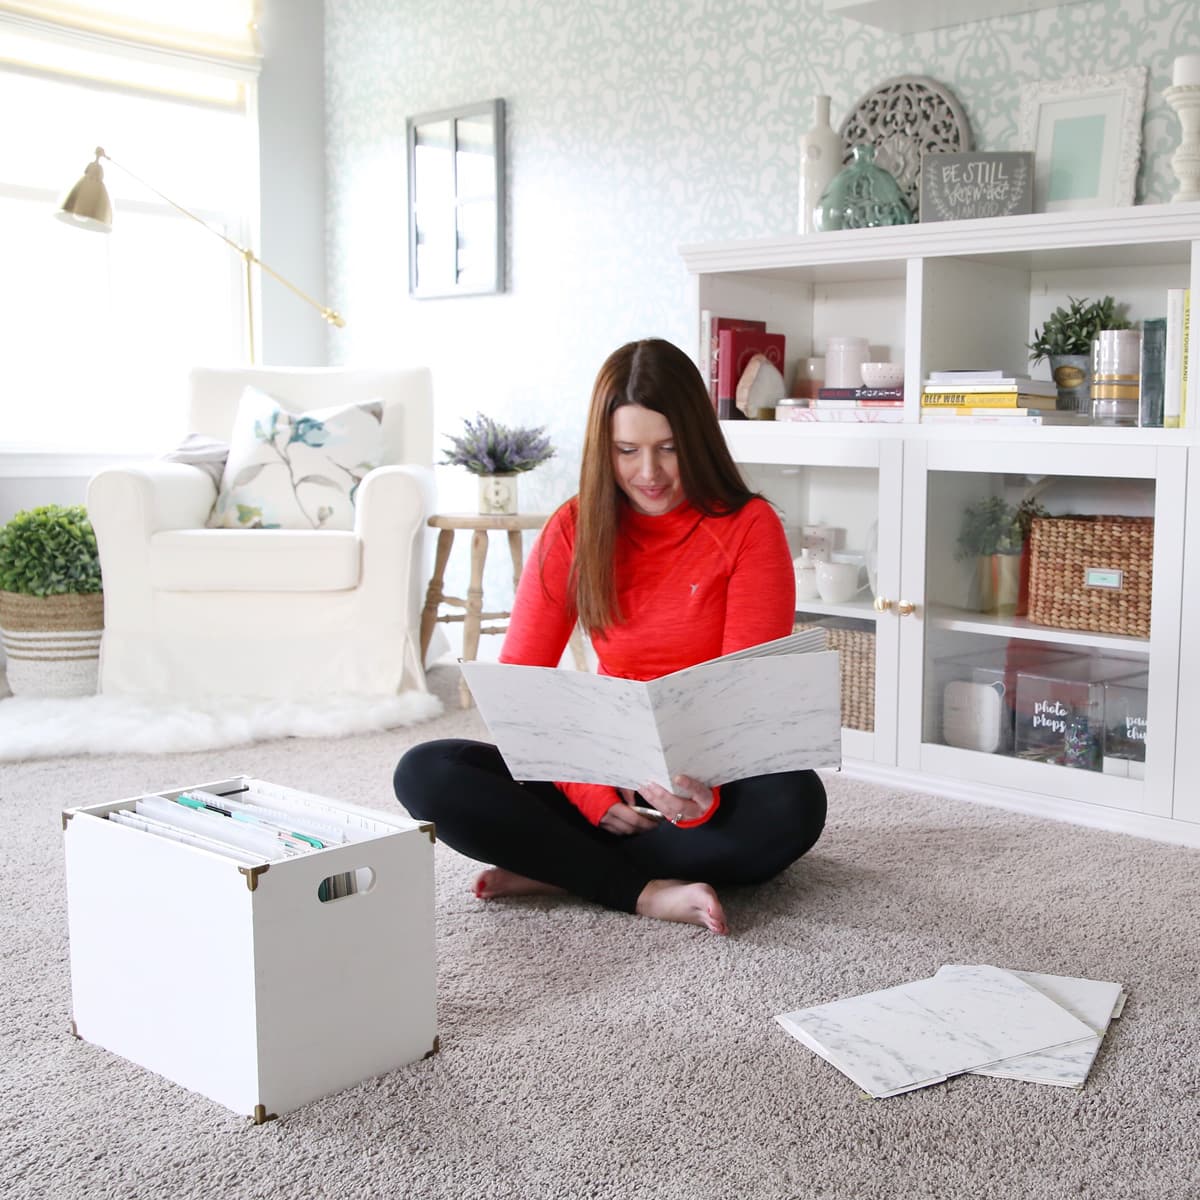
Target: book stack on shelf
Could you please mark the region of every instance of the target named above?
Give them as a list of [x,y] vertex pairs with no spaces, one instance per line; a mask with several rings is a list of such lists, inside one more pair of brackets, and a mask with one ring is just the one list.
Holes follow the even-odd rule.
[[720,419],[739,419],[746,416],[735,404],[738,382],[755,355],[763,355],[774,368],[783,374],[786,340],[783,334],[767,332],[765,320],[715,315],[704,309],[701,321],[701,370],[708,382],[711,401]]
[[813,400],[789,400],[776,405],[775,420],[833,422],[900,422],[903,418],[903,387],[873,387],[861,386],[857,387],[821,387]]
[[1001,369],[932,371],[924,384],[921,399],[921,421],[926,422],[965,422],[1013,425],[1088,424],[1091,418],[1086,414],[1057,411],[1057,390],[1053,382],[1034,380],[1024,376],[1007,375]]

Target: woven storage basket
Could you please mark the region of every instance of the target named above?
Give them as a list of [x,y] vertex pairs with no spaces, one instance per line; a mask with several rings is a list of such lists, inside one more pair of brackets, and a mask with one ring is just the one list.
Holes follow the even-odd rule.
[[[1151,517],[1095,516],[1091,517],[1041,517],[1033,519],[1030,540],[1030,573],[1028,618],[1033,624],[1145,638],[1150,634],[1154,521]],[[1087,586],[1090,571],[1121,572],[1121,582],[1118,588]]]
[[794,632],[822,627],[826,636],[826,648],[839,651],[842,721],[842,727],[871,732],[874,728],[875,679],[876,644],[874,632],[834,628],[802,623],[794,625]]
[[97,690],[99,652],[104,620],[103,594],[99,592],[62,594],[43,597],[0,591],[0,643],[5,651],[7,683],[15,696],[63,697],[94,694]]

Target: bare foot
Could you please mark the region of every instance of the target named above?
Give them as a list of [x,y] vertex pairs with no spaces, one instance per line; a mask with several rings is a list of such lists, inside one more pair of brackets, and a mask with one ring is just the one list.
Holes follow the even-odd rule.
[[714,933],[724,935],[728,930],[724,912],[717,894],[709,884],[674,880],[653,880],[643,888],[636,905],[636,914],[657,919],[693,924],[706,928]]
[[564,889],[548,884],[496,867],[485,869],[477,878],[473,890],[476,897],[480,899],[491,899],[509,896],[544,894],[564,894]]

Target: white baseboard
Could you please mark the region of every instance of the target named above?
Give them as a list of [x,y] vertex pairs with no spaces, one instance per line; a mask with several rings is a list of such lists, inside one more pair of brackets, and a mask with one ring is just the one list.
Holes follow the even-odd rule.
[[913,792],[938,795],[1060,821],[1072,824],[1200,849],[1200,824],[1098,806],[1092,806],[1016,790],[969,783],[956,779],[929,776],[895,767],[881,767],[876,764],[857,760],[844,760],[843,771],[849,777]]

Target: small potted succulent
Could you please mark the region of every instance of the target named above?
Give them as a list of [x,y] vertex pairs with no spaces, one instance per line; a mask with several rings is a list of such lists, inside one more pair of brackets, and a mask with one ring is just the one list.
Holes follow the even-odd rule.
[[1024,615],[1028,587],[1026,546],[1033,518],[1049,514],[1037,500],[1027,498],[1014,506],[998,496],[990,496],[965,507],[955,557],[960,560],[974,559],[976,563],[976,584],[979,611],[1010,615]]
[[99,645],[104,621],[100,564],[94,532],[83,505],[63,506],[51,504],[16,513],[0,530],[0,636],[5,650],[8,685],[15,695],[65,696],[93,694],[97,688]]
[[543,427],[508,427],[479,412],[474,419],[464,419],[464,433],[460,436],[448,435],[451,445],[445,452],[443,464],[461,466],[479,478],[479,512],[485,516],[517,513],[517,479],[520,474],[532,470],[555,454]]
[[1118,307],[1112,295],[1096,301],[1068,297],[1068,307],[1059,306],[1049,315],[1041,328],[1034,331],[1034,339],[1028,346],[1033,364],[1048,358],[1054,381],[1058,390],[1058,408],[1081,412],[1090,411],[1090,388],[1092,343],[1101,331],[1128,329],[1131,323],[1117,311]]

